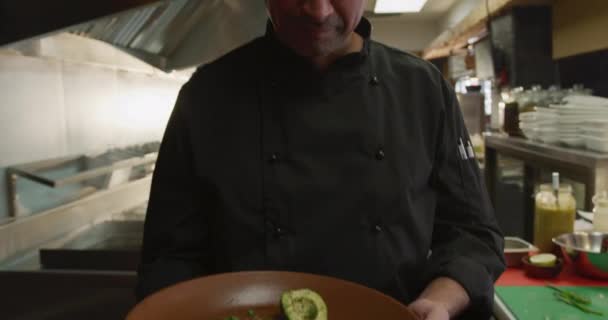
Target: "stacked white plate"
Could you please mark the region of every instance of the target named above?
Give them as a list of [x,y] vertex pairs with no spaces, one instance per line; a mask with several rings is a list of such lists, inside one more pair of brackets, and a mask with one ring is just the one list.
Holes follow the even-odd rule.
[[557,127],[559,118],[559,114],[554,110],[547,108],[537,108],[537,110],[532,112],[528,112],[520,114],[520,127],[524,134],[528,139],[548,143],[557,143],[556,137],[557,135]]
[[[586,148],[592,150],[600,152],[604,152],[608,153],[608,117],[604,118],[600,118],[586,121],[582,137],[585,141]],[[608,112],[608,106],[605,111]]]
[[571,95],[565,97],[564,100],[565,102],[577,105],[595,107],[608,107],[608,98],[586,95]]
[[575,148],[586,148],[600,152],[608,152],[608,99],[594,96],[569,96],[564,99],[566,103],[562,105],[552,105],[548,108],[538,108],[533,112],[524,113],[520,115],[520,128],[529,139],[551,144],[559,144]]

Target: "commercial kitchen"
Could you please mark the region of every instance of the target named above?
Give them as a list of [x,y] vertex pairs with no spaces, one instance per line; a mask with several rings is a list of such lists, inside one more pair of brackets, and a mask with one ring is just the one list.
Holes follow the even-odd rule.
[[[136,305],[134,293],[150,187],[162,136],[180,89],[199,67],[264,34],[268,17],[263,1],[239,0],[180,0],[86,1],[0,0],[0,191],[0,319],[123,319]],[[499,225],[505,237],[504,255],[508,267],[495,284],[494,319],[606,319],[608,310],[608,0],[369,0],[364,15],[372,24],[372,39],[412,54],[433,64],[454,87],[470,138],[455,152],[478,163]],[[565,299],[558,290],[585,296],[584,305]]]

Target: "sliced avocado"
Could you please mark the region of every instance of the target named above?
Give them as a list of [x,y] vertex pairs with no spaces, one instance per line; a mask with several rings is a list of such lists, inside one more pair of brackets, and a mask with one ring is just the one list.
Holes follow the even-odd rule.
[[543,267],[554,267],[558,258],[554,255],[549,253],[544,253],[542,254],[538,254],[530,257],[529,259],[530,263],[536,266]]
[[309,289],[298,289],[284,292],[281,297],[281,306],[284,313],[288,320],[327,320],[327,307],[321,296],[317,293]]

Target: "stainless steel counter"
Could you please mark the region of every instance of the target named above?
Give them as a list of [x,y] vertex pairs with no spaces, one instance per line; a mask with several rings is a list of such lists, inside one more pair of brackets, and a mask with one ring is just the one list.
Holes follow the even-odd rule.
[[48,242],[0,265],[0,282],[3,290],[1,318],[12,319],[123,319],[128,311],[135,305],[134,289],[136,281],[136,267],[139,261],[145,205],[132,210],[114,215],[111,220],[103,221],[80,229],[74,232]]
[[139,249],[141,242],[147,197],[149,192],[150,178],[146,178],[94,194],[70,204],[28,217],[17,217],[0,226],[0,281],[3,290],[0,315],[1,319],[122,319],[135,303],[134,289],[136,280],[135,268],[139,260]]
[[143,221],[107,221],[95,225],[83,231],[73,239],[58,247],[44,246],[40,249],[40,263],[44,269],[110,270],[116,270],[135,271],[140,261],[140,253],[143,235]]
[[494,318],[497,320],[517,320],[517,319],[498,295],[494,294],[494,305],[493,310]]

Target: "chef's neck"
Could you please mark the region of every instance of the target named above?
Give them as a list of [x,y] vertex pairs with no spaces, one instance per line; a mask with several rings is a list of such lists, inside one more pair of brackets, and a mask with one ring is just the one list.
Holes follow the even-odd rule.
[[342,47],[326,55],[316,56],[306,58],[309,60],[309,61],[317,70],[322,72],[328,69],[334,62],[340,58],[349,54],[362,51],[364,46],[364,39],[360,35],[353,31],[345,42],[345,46]]

